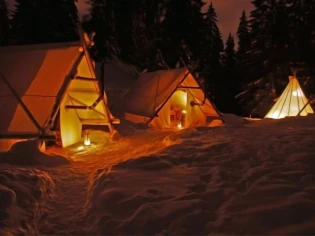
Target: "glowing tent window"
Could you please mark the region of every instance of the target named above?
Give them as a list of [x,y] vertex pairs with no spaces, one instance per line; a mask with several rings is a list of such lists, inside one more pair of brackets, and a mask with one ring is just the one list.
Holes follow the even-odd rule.
[[298,89],[293,91],[292,94],[293,96],[298,97],[302,97],[302,92],[300,88],[298,88]]

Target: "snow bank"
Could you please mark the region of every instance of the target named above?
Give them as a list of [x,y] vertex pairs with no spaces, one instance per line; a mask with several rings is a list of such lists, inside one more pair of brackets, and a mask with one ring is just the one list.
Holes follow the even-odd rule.
[[243,126],[246,122],[243,118],[233,114],[221,114],[222,118],[224,121],[225,126],[232,127],[239,127]]
[[[157,154],[149,155],[139,159],[131,160],[118,164],[112,168],[100,169],[92,175],[89,186],[87,204],[87,217],[92,224],[90,230],[91,234],[138,234],[142,235],[153,234],[195,234],[282,234],[286,233],[297,234],[311,234],[315,232],[315,164],[314,153],[315,127],[310,118],[282,120],[277,122],[289,122],[284,126],[275,125],[269,128],[264,125],[247,127],[242,127],[238,129],[216,129],[188,130],[177,133],[177,138],[180,142]],[[294,130],[282,128],[288,126],[296,127]],[[307,119],[308,125],[304,125]]]
[[42,206],[51,195],[54,187],[54,182],[46,172],[41,171],[34,169],[35,170],[27,169],[7,168],[1,167],[0,170],[0,235],[14,235],[18,234],[29,235],[37,235],[37,222],[43,213],[43,209]]
[[61,165],[68,164],[72,161],[69,158],[58,155],[50,154],[42,152],[40,146],[40,141],[35,139],[30,140],[14,143],[10,150],[7,152],[0,152],[0,164],[23,165],[29,165],[34,166],[39,165],[52,166],[56,166]]

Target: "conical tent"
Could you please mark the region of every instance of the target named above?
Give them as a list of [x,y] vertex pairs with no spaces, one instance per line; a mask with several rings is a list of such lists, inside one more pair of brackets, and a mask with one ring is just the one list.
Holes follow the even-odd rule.
[[289,116],[296,116],[298,115],[305,116],[310,113],[314,113],[312,107],[308,104],[308,100],[304,94],[296,77],[294,76],[290,76],[289,79],[289,83],[277,101],[265,117],[266,118],[280,119]]
[[80,42],[19,46],[13,46],[0,48],[0,115],[1,119],[0,126],[0,150],[7,149],[10,145],[18,140],[39,137],[55,137],[53,126],[58,124],[59,130],[61,136],[62,146],[65,147],[77,142],[81,139],[82,125],[86,124],[93,125],[107,125],[113,131],[111,122],[113,118],[106,104],[106,97],[99,87],[99,83],[95,76],[94,65],[87,52]]
[[162,70],[141,74],[135,83],[123,98],[121,103],[125,112],[125,118],[134,122],[141,123],[146,123],[156,128],[167,128],[176,127],[180,128],[189,127],[204,126],[209,125],[212,121],[217,120],[217,124],[222,123],[222,120],[215,107],[205,95],[199,84],[189,71],[185,68]]

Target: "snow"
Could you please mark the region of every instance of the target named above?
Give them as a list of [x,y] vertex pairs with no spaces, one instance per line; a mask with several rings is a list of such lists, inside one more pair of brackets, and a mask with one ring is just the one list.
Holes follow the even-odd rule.
[[[84,234],[97,235],[110,234],[136,235],[159,234],[273,234],[312,234],[315,230],[315,158],[315,116],[285,118],[280,120],[242,118],[229,114],[222,114],[226,125],[214,128],[205,127],[201,128],[162,132],[133,128],[123,123],[122,129],[128,130],[114,139],[99,131],[91,135],[92,145],[80,151],[76,148],[83,143],[62,150],[49,149],[44,153],[47,160],[53,156],[66,156],[73,160],[63,164],[47,161],[50,165],[37,164],[35,170],[31,164],[27,166],[2,164],[0,178],[4,178],[3,171],[8,175],[24,177],[15,177],[5,182],[1,180],[1,198],[8,199],[4,204],[0,203],[0,210],[8,213],[4,219],[0,218],[0,226],[6,224],[5,232],[16,233],[31,232],[35,234],[73,235]],[[21,199],[27,199],[25,205],[13,200],[15,195]],[[17,219],[25,220],[17,227],[13,227]],[[32,181],[29,175],[36,179]]]
[[39,140],[35,139],[28,140],[14,143],[9,151],[5,152],[0,152],[0,164],[3,163],[14,165],[29,165],[34,166],[38,165],[53,166],[68,164],[72,161],[71,159],[60,155],[48,154],[41,151],[45,147],[41,147]]
[[47,200],[51,197],[52,191],[54,187],[54,182],[46,172],[34,169],[30,169],[10,167],[2,167],[1,165],[0,170],[0,235],[20,234],[27,235],[33,235],[37,233],[38,229],[37,223],[41,215],[44,213],[43,206]]

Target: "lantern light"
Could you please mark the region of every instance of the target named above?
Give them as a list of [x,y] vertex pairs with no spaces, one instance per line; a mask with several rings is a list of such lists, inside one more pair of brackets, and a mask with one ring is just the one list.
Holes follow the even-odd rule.
[[181,129],[182,127],[182,125],[180,121],[177,126],[177,128]]
[[90,137],[89,133],[86,133],[84,137],[84,145],[86,146],[90,146],[91,144]]
[[182,113],[185,114],[188,112],[185,110],[183,110]]

